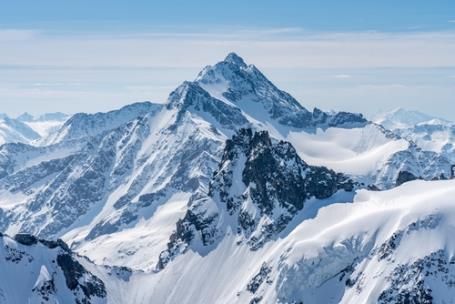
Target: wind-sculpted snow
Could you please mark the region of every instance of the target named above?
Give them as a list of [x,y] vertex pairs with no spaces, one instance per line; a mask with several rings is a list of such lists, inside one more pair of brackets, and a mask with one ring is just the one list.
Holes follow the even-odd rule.
[[[341,213],[342,206],[329,207],[317,217],[316,221],[335,217],[344,214],[349,217],[338,223],[334,222],[334,229],[325,228],[316,238],[305,239],[303,230],[296,237],[300,246],[284,253],[282,257],[286,262],[280,266],[277,294],[280,303],[288,303],[298,301],[320,303],[406,303],[443,303],[450,299],[455,289],[451,257],[453,249],[453,244],[442,231],[452,228],[453,209],[450,204],[450,193],[454,191],[453,182],[415,182],[388,192],[375,194],[364,191],[358,195],[354,203]],[[308,227],[316,223],[302,223],[302,229]],[[420,244],[423,239],[427,240],[425,247]],[[427,197],[419,197],[420,193],[426,193]],[[394,197],[400,198],[397,202]]]
[[[430,180],[439,179],[449,179],[451,175],[451,161],[443,155],[435,152],[422,150],[415,144],[392,133],[379,126],[371,124],[362,128],[347,129],[337,128],[331,128],[324,131],[319,129],[316,134],[294,131],[290,132],[287,138],[296,148],[300,156],[312,165],[322,165],[340,172],[348,174],[356,181],[364,185],[377,189],[389,189],[409,180],[418,179]],[[403,179],[404,174],[409,178]]]

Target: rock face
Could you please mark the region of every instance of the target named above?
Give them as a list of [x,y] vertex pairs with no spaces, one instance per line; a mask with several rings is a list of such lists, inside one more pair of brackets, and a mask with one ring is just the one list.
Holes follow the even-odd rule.
[[[240,242],[246,241],[252,250],[257,250],[281,232],[304,206],[305,201],[312,199],[327,199],[339,190],[353,191],[353,182],[345,176],[323,167],[310,166],[300,159],[292,145],[284,141],[274,142],[266,131],[256,132],[250,129],[241,129],[226,144],[221,161],[210,184],[208,194],[198,193],[192,197],[188,211],[184,218],[178,222],[176,231],[171,237],[167,250],[162,253],[157,269],[162,269],[176,254],[186,250],[193,240],[200,241],[205,246],[210,246],[222,238],[224,226],[233,225],[233,230],[237,232]],[[227,221],[226,216],[232,219]]]
[[170,94],[169,101],[167,107],[171,109],[174,108],[179,108],[179,113],[176,124],[178,124],[187,111],[194,111],[204,113],[213,117],[222,127],[234,129],[242,125],[246,125],[248,121],[239,108],[232,106],[214,98],[197,84],[190,82],[185,82]]
[[439,250],[428,255],[411,263],[400,265],[394,269],[390,277],[391,281],[389,288],[383,291],[378,298],[378,303],[424,303],[426,304],[435,303],[435,297],[439,295],[434,295],[434,291],[430,287],[432,281],[441,282],[443,288],[439,292],[445,289],[448,292],[452,292],[453,286],[455,282],[455,276],[454,272],[455,258],[447,256],[447,253],[443,250]]
[[440,180],[449,179],[451,175],[451,161],[445,156],[432,151],[425,151],[411,143],[408,149],[394,153],[377,173],[375,183],[379,188],[386,189],[401,185],[405,182],[416,179],[431,180]]
[[107,303],[107,294],[104,282],[87,270],[70,250],[63,241],[46,241],[27,234],[19,234],[13,239],[5,235],[0,236],[0,259],[4,261],[0,265],[1,272],[0,283],[0,300],[4,303],[102,303]]
[[86,301],[92,298],[106,298],[106,292],[104,284],[101,280],[87,271],[78,261],[74,260],[71,254],[65,253],[67,254],[59,254],[57,257],[57,264],[61,269],[65,277],[67,287],[75,293],[80,295],[87,299]]

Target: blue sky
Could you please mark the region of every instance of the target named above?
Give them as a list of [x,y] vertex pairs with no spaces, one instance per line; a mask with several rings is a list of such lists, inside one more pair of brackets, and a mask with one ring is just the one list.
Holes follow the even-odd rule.
[[79,111],[93,112],[109,110],[135,101],[148,100],[163,102],[171,90],[184,80],[192,80],[204,65],[217,63],[230,51],[235,51],[265,72],[267,76],[281,88],[289,92],[309,108],[316,106],[323,109],[358,111],[371,115],[379,111],[400,107],[420,110],[455,120],[455,36],[455,1],[387,1],[158,1],[48,1],[18,1],[2,1],[0,12],[0,111],[14,116],[26,110],[30,112],[61,111],[72,113]]
[[110,25],[117,29],[142,30],[149,30],[155,27],[168,27],[175,28],[191,26],[233,26],[256,27],[299,27],[311,30],[338,31],[367,30],[396,31],[450,29],[448,21],[455,18],[455,3],[450,0],[402,0],[398,1],[386,0],[377,1],[367,0],[327,0],[309,1],[305,0],[261,1],[256,0],[244,1],[237,0],[223,1],[204,0],[184,1],[147,1],[89,0],[67,1],[51,0],[29,1],[18,0],[14,1],[2,1],[0,13],[0,25],[4,27],[17,27],[21,28],[36,27],[54,30],[110,30]]

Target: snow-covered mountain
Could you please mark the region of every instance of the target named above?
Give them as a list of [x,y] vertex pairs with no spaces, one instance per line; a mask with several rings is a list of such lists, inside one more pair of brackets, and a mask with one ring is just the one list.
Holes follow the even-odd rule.
[[390,130],[401,129],[405,129],[413,127],[418,124],[438,120],[441,122],[448,122],[448,121],[417,111],[408,110],[403,108],[397,108],[391,111],[381,113],[375,116],[372,120],[374,122],[381,125]]
[[375,118],[374,121],[404,138],[414,142],[421,148],[428,151],[432,151],[442,155],[449,159],[451,163],[455,163],[455,123],[439,118],[431,116],[415,111],[411,111],[403,109],[398,109],[396,110],[382,114]]
[[32,142],[32,144],[44,145],[48,143],[50,137],[61,128],[64,123],[68,120],[70,116],[66,114],[58,112],[53,113],[46,113],[39,116],[35,117],[27,113],[24,113],[16,119],[23,122],[36,132],[38,133],[40,137],[38,141]]
[[125,124],[146,113],[151,111],[160,105],[155,105],[148,102],[142,102],[123,107],[121,110],[104,113],[97,113],[93,114],[79,113],[63,120],[64,124],[60,124],[60,128],[51,134],[49,134],[45,140],[45,144],[53,144],[62,141],[72,140],[94,136],[104,131],[114,129]]
[[[249,242],[239,242],[244,232],[239,233],[228,224],[222,238],[207,248],[195,245],[177,257],[159,272],[132,271],[126,268],[98,266],[87,260],[70,253],[58,243],[25,239],[25,245],[3,236],[0,258],[6,260],[2,264],[2,277],[2,300],[6,303],[28,303],[17,299],[42,299],[43,295],[73,303],[74,296],[85,296],[84,290],[92,281],[99,296],[90,296],[90,303],[181,303],[400,303],[453,303],[455,273],[454,246],[451,233],[455,227],[455,212],[451,198],[455,195],[455,181],[414,181],[384,192],[361,190],[354,195],[343,191],[328,199],[307,201],[288,226],[275,238],[252,251]],[[89,275],[78,276],[77,283],[69,279],[69,286],[65,273],[79,273],[80,270]],[[66,255],[65,261],[70,267],[61,267],[57,260],[60,254]],[[200,232],[196,237],[202,240]],[[54,284],[57,288],[48,288]]]
[[21,143],[33,145],[39,145],[46,141],[48,137],[58,130],[68,118],[68,115],[61,113],[49,113],[41,115],[36,118],[28,113],[24,113],[15,119],[9,117],[5,114],[0,114],[0,145],[6,143]]
[[40,138],[39,134],[29,126],[19,120],[13,119],[5,115],[0,118],[0,145],[6,143],[15,142],[26,143],[30,143]]
[[453,181],[442,181],[430,182],[414,181],[392,190],[382,192],[361,190],[353,198],[340,195],[327,200],[311,201],[297,214],[295,220],[287,230],[261,248],[252,251],[247,243],[239,243],[239,233],[235,230],[227,229],[224,238],[208,250],[196,246],[178,258],[161,271],[148,277],[147,285],[154,286],[154,291],[134,291],[140,294],[134,299],[140,299],[146,293],[153,294],[158,302],[163,301],[188,303],[453,303],[455,268],[453,240],[449,233],[454,229],[454,210],[451,197],[455,194],[455,185]]
[[[8,234],[27,233],[48,239],[62,238],[75,253],[89,257],[90,261],[74,256],[77,261],[105,285],[107,303],[286,303],[391,302],[423,292],[433,297],[423,276],[416,286],[392,281],[394,270],[409,266],[409,276],[414,275],[412,263],[426,263],[431,254],[447,254],[449,273],[451,252],[442,241],[429,252],[420,251],[406,260],[401,258],[411,245],[392,244],[391,259],[377,259],[381,247],[392,237],[413,223],[427,222],[426,216],[446,206],[445,194],[450,195],[454,185],[451,181],[411,181],[415,179],[433,180],[450,178],[451,161],[443,154],[423,149],[410,140],[366,119],[360,114],[306,109],[289,94],[277,88],[253,65],[247,65],[238,55],[231,53],[221,62],[203,69],[194,81],[186,81],[173,91],[165,104],[137,103],[107,113],[79,114],[60,120],[61,126],[41,139],[40,144],[8,143],[0,146],[0,230]],[[110,276],[105,264],[131,268],[127,280]],[[448,288],[440,277],[427,277],[441,289]],[[442,230],[450,230],[453,224],[449,219],[437,223]],[[19,120],[22,124],[39,121],[24,114]],[[373,277],[380,278],[381,285],[375,285]],[[406,206],[397,205],[401,200],[410,202]],[[387,263],[388,270],[380,273]]]
[[304,206],[306,201],[312,198],[321,200],[329,198],[339,190],[352,191],[354,187],[353,182],[342,174],[334,172],[324,167],[316,167],[310,166],[300,159],[292,145],[282,141],[274,143],[266,131],[254,132],[250,129],[242,129],[227,142],[221,160],[207,191],[200,190],[190,198],[187,211],[184,217],[177,222],[176,229],[170,238],[167,249],[161,253],[156,269],[161,270],[177,255],[189,249],[207,251],[232,231],[236,231],[238,244],[245,242],[253,250],[257,250],[284,230],[294,217]]

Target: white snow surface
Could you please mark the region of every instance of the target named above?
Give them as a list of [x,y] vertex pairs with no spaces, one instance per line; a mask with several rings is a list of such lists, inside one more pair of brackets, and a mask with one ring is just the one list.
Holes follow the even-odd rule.
[[291,131],[286,138],[287,141],[291,142],[298,152],[300,157],[311,165],[325,166],[339,172],[343,172],[354,175],[369,175],[374,173],[377,168],[381,167],[392,154],[407,149],[409,144],[406,140],[400,139],[393,139],[387,138],[380,128],[374,125],[368,125],[363,128],[346,129],[338,128],[330,128],[326,130],[318,129],[315,134]]
[[[179,218],[183,217],[189,197],[189,193],[175,193],[169,200],[158,206],[156,210],[152,216],[144,214],[142,219],[133,227],[129,227],[117,232],[102,236],[91,242],[84,243],[78,250],[79,253],[89,257],[97,264],[116,265],[126,266],[135,269],[149,270],[153,269],[158,261],[159,254],[166,249],[166,245],[169,237],[175,228],[175,224]],[[79,228],[72,231],[63,238],[70,240],[77,240],[77,235],[84,235],[84,228]]]

